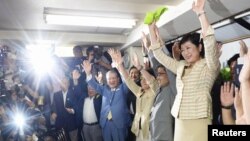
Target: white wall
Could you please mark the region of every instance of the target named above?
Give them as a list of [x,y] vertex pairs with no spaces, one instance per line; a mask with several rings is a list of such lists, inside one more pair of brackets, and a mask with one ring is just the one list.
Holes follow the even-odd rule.
[[[223,44],[222,49],[222,53],[220,59],[219,59],[221,63],[221,67],[223,67],[223,63],[224,65],[234,54],[239,53],[240,47],[239,41],[234,41],[236,42],[226,43],[228,44]],[[250,38],[242,40],[245,42],[248,47],[250,47]]]

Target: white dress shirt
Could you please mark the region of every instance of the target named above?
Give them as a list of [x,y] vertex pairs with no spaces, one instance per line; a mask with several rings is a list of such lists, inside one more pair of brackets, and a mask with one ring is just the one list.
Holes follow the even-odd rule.
[[64,106],[65,106],[67,94],[68,91],[64,92],[65,91],[62,91],[63,97]]
[[83,111],[83,119],[84,123],[93,123],[98,122],[97,117],[95,112],[94,103],[94,97],[88,97],[86,98],[85,98],[83,106],[84,106]]

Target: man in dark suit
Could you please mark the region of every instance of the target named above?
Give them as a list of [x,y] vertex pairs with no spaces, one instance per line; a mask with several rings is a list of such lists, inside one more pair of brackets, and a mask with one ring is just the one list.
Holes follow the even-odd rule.
[[71,141],[78,141],[77,134],[77,129],[75,113],[75,97],[73,93],[72,89],[69,89],[70,83],[68,78],[67,77],[63,77],[61,81],[61,88],[62,90],[56,93],[55,94],[53,100],[53,111],[51,117],[52,120],[55,120],[55,125],[56,129],[60,129],[63,128],[69,138],[68,140]]
[[78,130],[78,141],[83,141],[83,136],[82,138],[81,131],[83,126],[82,113],[83,115],[82,111],[84,99],[88,96],[87,85],[86,81],[86,77],[85,73],[80,71],[80,70],[76,68],[72,72],[72,78],[73,80],[71,84],[71,88],[73,89],[74,94],[76,98],[75,105],[76,110],[75,112],[76,118],[76,122]]
[[96,92],[92,87],[88,86],[88,97],[87,97],[83,100],[82,109],[82,114],[83,127],[82,131],[83,135],[85,141],[102,141],[103,139],[102,134],[102,130],[99,123],[100,115],[102,100],[102,96],[96,93]]

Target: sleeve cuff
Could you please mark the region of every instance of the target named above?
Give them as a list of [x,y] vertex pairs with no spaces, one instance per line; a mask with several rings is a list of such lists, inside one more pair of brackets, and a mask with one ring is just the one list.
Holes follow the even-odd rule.
[[150,46],[150,50],[155,50],[161,48],[161,44],[159,43],[155,44],[154,44]]
[[205,35],[207,35],[203,38],[205,38],[209,36],[214,35],[214,30],[211,25],[210,25],[207,30]]

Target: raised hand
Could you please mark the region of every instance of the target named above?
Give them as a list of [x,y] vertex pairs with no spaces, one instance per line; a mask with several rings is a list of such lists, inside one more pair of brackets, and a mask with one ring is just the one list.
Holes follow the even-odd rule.
[[246,53],[247,55],[248,49],[244,41],[240,40],[239,42],[240,46],[240,57],[243,57]]
[[97,75],[95,75],[96,80],[100,83],[98,84],[103,84],[103,76],[102,72],[99,71]]
[[179,42],[177,41],[173,44],[172,49],[172,54],[174,59],[178,61],[180,60],[181,55],[181,51],[179,47]]
[[142,48],[142,52],[144,55],[148,54],[150,44],[146,35],[143,31],[142,33],[141,42]]
[[113,62],[115,59],[115,50],[113,48],[109,48],[108,51],[108,52],[111,57]]
[[198,14],[204,11],[205,1],[207,0],[194,0],[192,6],[192,10],[197,14]]
[[91,73],[92,64],[87,60],[84,60],[82,66],[84,69],[87,75],[90,75]]
[[242,99],[241,92],[236,86],[235,91],[234,105],[236,110],[236,124],[246,124],[246,119],[244,115],[243,105],[242,104]]
[[123,59],[120,51],[116,50],[115,54],[116,58],[116,63],[119,65],[123,63]]
[[123,61],[120,51],[110,48],[108,51],[108,52],[110,55],[112,59],[112,62],[118,64],[116,65],[121,64],[122,64]]
[[[249,81],[250,77],[250,51],[246,52],[248,53],[244,52],[242,53],[244,53],[243,58],[244,59],[244,63],[239,76],[239,79],[241,83],[247,81]],[[243,48],[247,48],[246,46],[244,47],[240,47]],[[245,50],[247,49],[243,49],[241,50]]]
[[221,86],[220,96],[221,104],[221,105],[225,107],[232,106],[234,102],[233,91],[234,93],[234,86],[232,83],[230,86],[230,82],[225,82],[223,86]]
[[138,57],[136,53],[134,53],[134,54],[131,60],[132,60],[132,63],[139,71],[141,67],[142,67],[139,61]]
[[155,22],[151,22],[153,23],[148,26],[149,28],[150,39],[151,43],[149,44],[153,45],[158,43],[157,40],[156,30],[157,26],[156,28],[156,22],[154,21]]
[[78,70],[74,69],[72,72],[72,76],[73,80],[78,80],[80,78],[80,74]]

